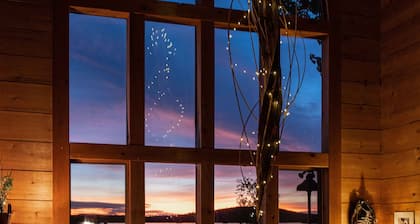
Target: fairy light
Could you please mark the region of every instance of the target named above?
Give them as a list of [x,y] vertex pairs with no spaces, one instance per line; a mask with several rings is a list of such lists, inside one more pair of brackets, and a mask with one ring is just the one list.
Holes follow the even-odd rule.
[[[150,36],[149,37],[151,44],[145,47],[146,51],[145,54],[152,56],[163,51],[164,63],[159,67],[157,69],[151,77],[151,80],[146,83],[146,91],[152,102],[148,109],[149,112],[145,114],[145,126],[147,133],[152,133],[151,128],[154,126],[149,124],[153,119],[152,118],[154,109],[159,107],[166,98],[167,97],[169,88],[161,88],[168,84],[172,76],[171,59],[175,57],[177,52],[177,49],[174,42],[170,38],[165,28],[158,28],[152,27]],[[185,107],[180,98],[175,97],[174,102],[177,108],[178,116],[174,123],[165,128],[165,129],[161,135],[157,136],[158,139],[165,139],[178,128],[182,125],[185,109]]]
[[[275,109],[275,112],[281,111],[280,119],[286,119],[290,114],[289,108],[294,100],[294,98],[287,98],[287,96],[292,97],[290,93],[293,88],[288,85],[279,86],[280,94],[275,93],[268,85],[268,80],[273,77],[280,78],[286,83],[292,80],[292,75],[282,76],[281,70],[277,71],[270,65],[262,63],[264,67],[252,74],[252,80],[254,81],[259,79],[259,88],[263,90],[268,97],[270,108],[272,105]],[[266,6],[279,9],[279,10],[275,16],[281,16],[281,20],[285,26],[285,35],[288,35],[288,29],[293,25],[291,21],[287,21],[285,16],[289,14],[289,13],[281,3],[278,4],[271,1],[265,1],[259,0],[257,1],[259,5],[255,4],[251,6],[251,0],[248,0],[248,7],[246,15],[242,15],[243,19],[254,19],[250,13],[255,13],[251,11],[251,7],[258,8],[266,10]],[[262,139],[262,144],[256,143],[257,151],[250,153],[254,156],[258,155],[262,158],[267,158],[268,155],[272,159],[276,159],[276,153],[281,142],[280,140],[272,139],[268,141],[266,139]],[[258,181],[256,187],[257,190],[265,191],[260,189],[260,185],[262,186],[268,184],[266,183],[275,177],[272,174],[268,173],[261,177],[257,177]],[[255,207],[256,211],[255,215],[263,216],[264,212],[261,208],[260,200]],[[237,28],[245,20],[233,21],[233,29],[235,32]],[[264,27],[258,27],[258,24],[251,24],[255,21],[249,20],[250,25],[257,26],[257,30],[259,33],[259,29],[264,29]],[[231,63],[231,69],[239,69],[237,64]],[[248,163],[252,166],[255,162],[257,163],[261,161],[254,161],[255,157],[251,157],[254,159]],[[246,146],[249,147],[248,137],[245,131],[246,141]],[[245,138],[241,137],[240,140],[242,146]],[[246,70],[242,70],[243,75],[247,74]],[[278,43],[283,44],[283,40],[280,39]],[[229,34],[228,39],[229,40],[233,37]],[[264,195],[264,193],[258,194],[260,196]],[[231,54],[230,50],[228,47],[229,54]],[[253,132],[251,133],[254,135],[257,133]],[[260,140],[260,136],[258,136],[258,141]],[[256,201],[258,201],[258,197],[256,197]],[[277,99],[282,97],[284,99]],[[256,1],[252,1],[254,4]],[[288,39],[284,41],[289,41]]]

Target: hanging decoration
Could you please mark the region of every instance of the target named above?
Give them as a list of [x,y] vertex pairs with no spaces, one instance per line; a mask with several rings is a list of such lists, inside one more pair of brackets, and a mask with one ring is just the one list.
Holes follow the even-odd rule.
[[374,210],[369,204],[367,201],[363,200],[359,200],[356,205],[351,219],[351,224],[376,224],[376,218]]
[[[230,46],[232,35],[228,30],[228,44],[229,58],[235,95],[242,124],[241,145],[246,145],[249,149],[249,140],[246,126],[250,118],[257,117],[258,123],[258,139],[257,150],[253,152],[251,157],[256,159],[249,165],[255,165],[257,177],[255,204],[256,219],[258,223],[265,223],[264,218],[264,208],[267,186],[273,177],[273,173],[278,171],[271,166],[275,160],[278,153],[286,119],[290,114],[290,108],[293,104],[300,89],[304,78],[306,61],[299,63],[296,50],[297,34],[297,5],[295,4],[294,12],[289,12],[290,6],[286,7],[281,0],[248,0],[248,7],[247,14],[243,16],[244,21],[231,22],[234,31],[244,23],[248,24],[249,33],[254,32],[258,33],[259,50],[256,54],[254,44],[251,46],[254,52],[254,59],[256,66],[256,76],[259,82],[259,100],[254,104],[246,103],[243,109],[239,103],[240,99],[245,101],[242,91],[235,77],[235,68],[232,57]],[[280,55],[281,35],[284,35],[284,40],[286,41],[289,60],[289,67],[287,73],[283,72],[280,65]],[[256,116],[256,111],[259,111],[259,116]],[[230,7],[232,10],[233,0],[232,1]],[[256,55],[260,56],[258,61]]]
[[145,46],[145,54],[151,56],[155,54],[158,54],[164,58],[164,60],[156,60],[163,63],[156,66],[156,70],[154,73],[153,78],[146,83],[146,89],[147,93],[146,95],[150,97],[151,103],[145,112],[145,126],[147,134],[160,133],[160,135],[154,137],[156,142],[161,142],[165,139],[179,127],[180,127],[184,118],[185,106],[179,97],[169,97],[174,99],[173,103],[177,105],[177,118],[174,122],[167,125],[163,131],[154,131],[149,124],[149,122],[152,118],[155,111],[161,104],[165,97],[170,96],[172,94],[168,84],[172,78],[171,59],[176,56],[177,50],[174,43],[170,38],[165,28],[160,28],[152,27],[150,37],[150,45]]

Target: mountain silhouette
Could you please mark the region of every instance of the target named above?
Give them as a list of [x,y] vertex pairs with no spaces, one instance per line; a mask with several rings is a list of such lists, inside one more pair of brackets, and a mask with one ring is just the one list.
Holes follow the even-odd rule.
[[[254,209],[251,207],[235,207],[233,208],[220,209],[215,211],[215,222],[227,223],[231,222],[240,223],[255,223],[255,218],[251,215],[254,213]],[[190,214],[174,215],[164,215],[150,216],[145,218],[147,222],[195,222],[195,213],[188,213]],[[124,216],[117,216],[95,215],[78,215],[74,216],[71,216],[71,223],[80,223],[86,220],[96,223],[108,221],[119,222],[124,222]],[[279,209],[279,216],[281,222],[296,222],[307,223],[307,214],[290,211],[282,209]],[[314,222],[318,222],[318,214],[312,214],[311,219]]]

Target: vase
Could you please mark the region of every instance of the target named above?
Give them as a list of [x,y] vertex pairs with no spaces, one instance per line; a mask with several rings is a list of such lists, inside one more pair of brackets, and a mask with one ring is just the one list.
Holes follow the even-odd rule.
[[0,218],[0,224],[11,224],[11,218],[12,214],[8,213],[1,213]]

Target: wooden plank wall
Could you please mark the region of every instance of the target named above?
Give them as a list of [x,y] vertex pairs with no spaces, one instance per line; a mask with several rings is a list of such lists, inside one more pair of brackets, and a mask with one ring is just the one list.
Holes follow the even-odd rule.
[[[417,220],[420,220],[420,147],[419,142],[420,118],[420,64],[418,60],[420,53],[420,1],[408,0],[399,1],[383,0],[381,9],[379,0],[356,0],[354,1],[342,1],[340,12],[342,14],[340,34],[342,51],[341,60],[342,110],[342,223],[347,223],[349,201],[352,192],[365,187],[367,197],[373,201],[380,223],[392,223],[393,210],[417,210]],[[1,168],[5,170],[14,169],[15,187],[10,195],[11,201],[15,208],[14,223],[52,223],[52,186],[51,145],[52,127],[51,123],[52,23],[52,0],[2,0],[0,4],[0,118],[0,149]]]
[[51,223],[52,217],[52,169],[51,158],[52,148],[51,144],[52,138],[52,96],[51,89],[52,67],[52,0],[0,0],[0,7],[0,152],[0,168],[4,173],[12,170],[14,181],[14,187],[9,196],[15,212],[11,223],[27,224],[34,223]]
[[397,1],[383,0],[381,4],[382,9],[381,32],[381,73],[383,84],[381,96],[382,108],[382,131],[383,151],[382,172],[384,177],[382,197],[384,202],[383,209],[383,223],[393,223],[393,211],[416,211],[416,223],[420,221],[420,0],[401,0]]
[[[342,93],[341,98],[342,114],[342,164],[341,201],[342,223],[348,223],[352,213],[349,209],[350,202],[355,200],[354,193],[359,192],[363,198],[368,199],[372,202],[375,211],[380,210],[381,196],[380,192],[381,186],[381,155],[380,98],[381,83],[380,78],[380,31],[379,27],[380,21],[380,2],[376,0],[356,0],[354,1],[341,1],[340,13],[342,17],[340,30],[341,38],[341,86]],[[378,216],[380,223],[384,223]]]

